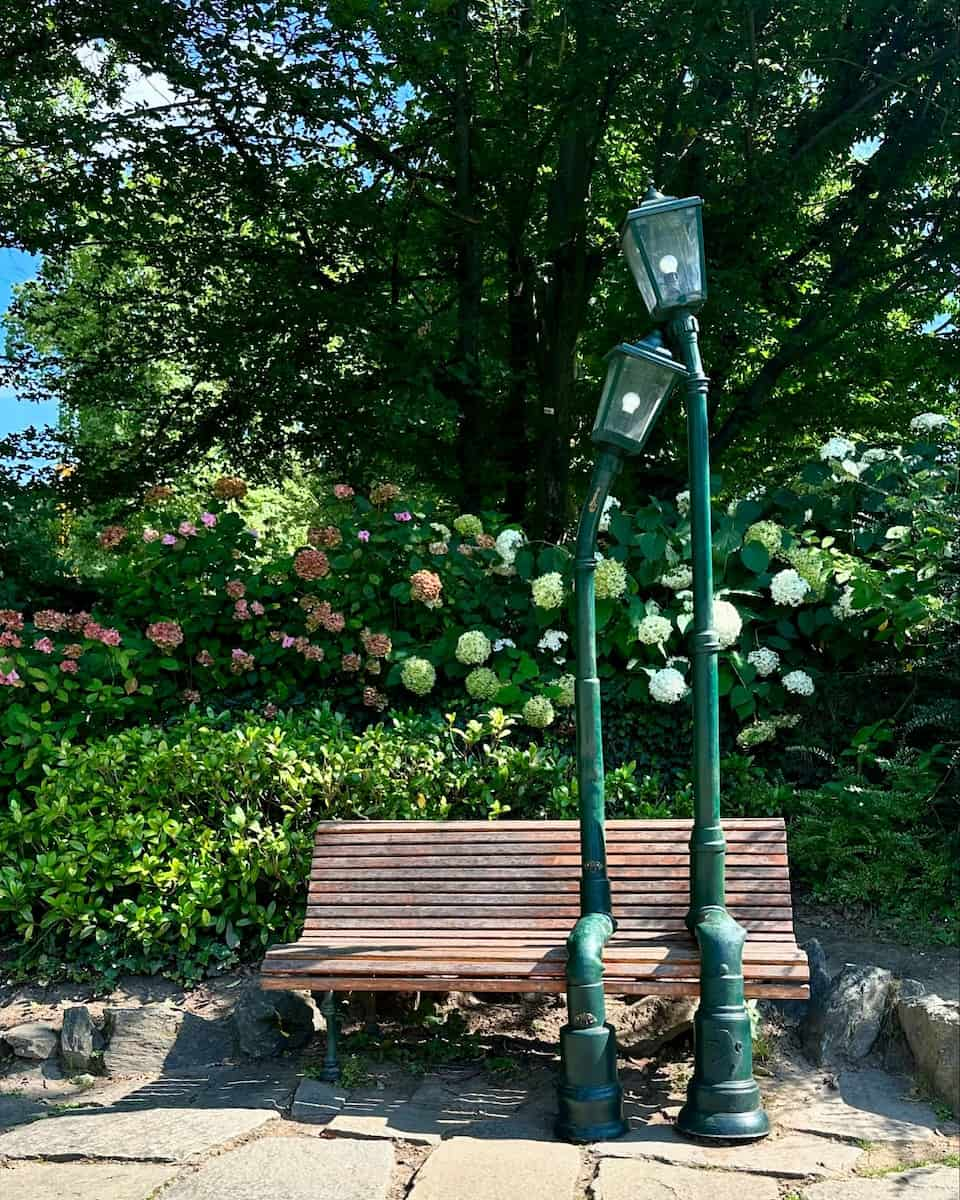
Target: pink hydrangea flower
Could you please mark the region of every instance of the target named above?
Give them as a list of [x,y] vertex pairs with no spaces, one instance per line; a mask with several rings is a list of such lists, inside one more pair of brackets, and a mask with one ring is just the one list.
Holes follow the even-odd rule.
[[399,522],[408,522],[412,520],[412,514],[408,511],[404,510],[404,511],[394,513],[394,519]]
[[360,541],[365,543],[369,541],[371,536],[370,531],[365,529],[359,531],[357,536]]
[[0,686],[9,686],[14,687],[23,686],[22,682],[19,675],[16,670],[12,670],[7,674],[0,673]]
[[282,648],[286,649],[292,647],[295,643],[295,638],[290,635],[284,635],[281,642]]
[[250,619],[250,613],[246,599],[239,599],[235,602],[233,615],[235,620],[245,621]]
[[17,649],[22,645],[20,637],[11,631],[5,630],[0,635],[0,647]]
[[59,668],[61,672],[71,674],[76,674],[78,669],[78,663],[73,659],[63,659],[59,664]]
[[11,630],[18,631],[23,629],[24,622],[23,613],[16,610],[8,609],[0,609],[0,626]]
[[173,534],[164,534],[161,540],[163,545],[168,546],[176,545],[177,539]]
[[336,499],[343,501],[351,499],[355,494],[354,490],[350,485],[343,483],[339,483],[333,486],[333,493]]
[[241,599],[245,594],[245,585],[240,579],[235,579],[227,582],[225,586],[225,591],[230,598],[236,600]]
[[202,524],[207,528],[212,528],[216,526],[217,522],[217,517],[215,514],[208,512],[202,512],[200,519]]
[[146,543],[152,543],[160,539],[160,534],[158,530],[147,527],[142,532],[142,540]]
[[153,622],[146,628],[146,637],[159,647],[166,650],[174,649],[183,642],[183,631],[178,623],[167,621]]
[[47,655],[52,654],[55,648],[53,641],[47,637],[43,637],[36,640],[33,645],[34,650]]
[[255,616],[263,616],[265,611],[263,604],[257,600],[251,603],[250,609]]
[[56,610],[39,610],[34,613],[33,623],[36,628],[57,632],[62,631],[66,625],[67,621],[66,615]]
[[203,667],[208,667],[214,664],[214,660],[210,653],[206,650],[201,650],[196,656],[196,662]]
[[178,525],[178,531],[183,537],[196,536],[197,532],[197,526],[190,521],[184,520]]
[[272,719],[277,716],[279,709],[273,702],[269,702],[264,705],[263,712],[263,716],[268,719]]

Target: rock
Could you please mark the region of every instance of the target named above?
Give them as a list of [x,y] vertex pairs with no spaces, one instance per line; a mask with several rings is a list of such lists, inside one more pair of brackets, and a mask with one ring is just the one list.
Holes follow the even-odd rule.
[[676,1133],[672,1125],[644,1124],[633,1130],[624,1137],[594,1147],[600,1158],[638,1158],[694,1168],[716,1168],[783,1178],[821,1178],[851,1170],[864,1152],[860,1147],[815,1136],[795,1133],[771,1137],[759,1143],[719,1146],[696,1143]]
[[261,1200],[268,1197],[274,1200],[385,1200],[390,1187],[394,1161],[392,1146],[383,1142],[366,1142],[346,1139],[332,1140],[302,1137],[265,1138],[247,1144],[204,1163],[197,1171],[180,1179],[162,1193],[163,1200]]
[[911,1200],[956,1200],[958,1193],[958,1180],[956,1167],[929,1166],[876,1178],[852,1179],[815,1184],[804,1189],[804,1200],[900,1200],[908,1195]]
[[913,1054],[920,1077],[936,1097],[950,1105],[954,1111],[960,1113],[960,1004],[932,994],[918,995],[901,993],[896,1009],[897,1018]]
[[518,1200],[571,1200],[580,1171],[580,1152],[576,1147],[549,1140],[488,1140],[457,1136],[444,1142],[434,1151],[416,1176],[409,1200]]
[[779,1190],[774,1180],[761,1176],[719,1171],[705,1173],[691,1168],[625,1160],[603,1159],[592,1191],[596,1200],[677,1200],[725,1200],[778,1200]]
[[93,1159],[177,1163],[188,1162],[218,1146],[262,1127],[266,1122],[279,1119],[279,1113],[263,1109],[203,1109],[195,1105],[187,1109],[181,1107],[155,1108],[61,1116],[22,1126],[0,1136],[0,1158],[58,1161]]
[[88,1009],[83,1005],[68,1007],[64,1012],[60,1046],[62,1063],[65,1071],[71,1074],[84,1074],[99,1073],[103,1066],[102,1052],[104,1044],[102,1036],[94,1024]]
[[800,1031],[805,1056],[815,1064],[862,1060],[870,1052],[879,1036],[889,1013],[894,995],[894,978],[890,972],[877,967],[865,967],[848,964],[831,980],[825,994],[822,989],[822,978],[818,978],[816,990],[812,989],[808,1013]]
[[632,1057],[648,1057],[656,1055],[662,1047],[691,1031],[698,1002],[695,997],[670,997],[652,996],[645,997],[626,1007],[621,1020],[617,1022],[618,1040]]
[[171,1167],[146,1164],[72,1164],[68,1167],[52,1163],[20,1163],[3,1171],[3,1200],[111,1200],[147,1200],[171,1177]]
[[103,1064],[106,1073],[112,1077],[123,1078],[161,1074],[173,1050],[185,1015],[167,1003],[139,1006],[110,1008],[105,1011],[108,1045],[103,1054]]
[[309,997],[300,992],[279,990],[266,990],[255,986],[246,990],[237,1003],[233,1012],[233,1023],[241,1052],[251,1058],[275,1057],[288,1050],[303,1048],[314,1036],[317,1007]]
[[15,1026],[3,1031],[3,1039],[16,1057],[34,1061],[46,1060],[56,1053],[59,1037],[57,1028],[49,1024],[38,1022],[31,1022]]

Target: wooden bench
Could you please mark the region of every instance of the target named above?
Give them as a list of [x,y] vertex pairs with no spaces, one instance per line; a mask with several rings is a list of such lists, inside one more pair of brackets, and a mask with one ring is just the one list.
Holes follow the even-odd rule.
[[[271,947],[262,966],[263,986],[324,991],[433,991],[562,992],[565,988],[566,939],[579,915],[579,826],[575,821],[322,822],[317,831],[303,934],[297,943]],[[688,900],[690,821],[608,821],[607,852],[617,930],[604,951],[604,989],[611,994],[698,994],[698,946],[683,924]],[[747,932],[743,971],[746,997],[808,998],[808,962],[794,937],[785,830],[781,819],[726,820],[727,907]]]

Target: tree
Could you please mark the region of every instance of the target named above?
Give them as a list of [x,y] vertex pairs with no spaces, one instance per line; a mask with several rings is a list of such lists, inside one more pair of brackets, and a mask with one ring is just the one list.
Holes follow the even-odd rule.
[[[608,345],[641,330],[640,307],[618,259],[617,223],[651,176],[666,191],[704,195],[711,295],[704,317],[705,354],[714,380],[715,445],[733,475],[755,480],[759,460],[775,472],[824,429],[899,429],[918,405],[929,408],[959,374],[956,328],[923,333],[934,314],[951,314],[959,248],[956,228],[958,71],[957,18],[931,2],[806,3],[501,3],[423,0],[373,8],[359,1],[245,6],[223,0],[151,0],[131,30],[125,5],[16,3],[0,138],[0,226],[51,263],[42,282],[21,298],[13,355],[15,378],[57,391],[72,409],[109,411],[121,419],[111,455],[78,445],[83,486],[118,490],[215,445],[250,466],[278,471],[292,448],[340,470],[378,470],[389,460],[447,481],[466,505],[501,502],[545,533],[563,527]],[[677,486],[684,473],[675,413],[652,444],[643,480],[654,489]],[[122,104],[131,65],[164,82],[156,103]],[[145,386],[158,359],[178,377]],[[109,48],[91,59],[94,39]]]

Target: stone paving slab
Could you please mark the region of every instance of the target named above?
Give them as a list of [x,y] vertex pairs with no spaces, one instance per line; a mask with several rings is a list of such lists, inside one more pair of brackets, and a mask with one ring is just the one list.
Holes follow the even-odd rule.
[[[329,1121],[326,1127],[329,1133],[350,1137],[378,1139],[398,1139],[420,1144],[433,1145],[440,1143],[445,1132],[449,1132],[452,1123],[440,1124],[435,1110],[414,1108],[404,1101],[379,1105],[361,1105],[349,1103]],[[456,1127],[462,1126],[462,1122],[458,1122]]]
[[522,1140],[483,1140],[457,1135],[444,1142],[434,1151],[416,1176],[409,1200],[573,1200],[581,1163],[580,1150],[567,1144]]
[[880,1142],[916,1142],[932,1137],[939,1122],[937,1116],[928,1105],[909,1098],[911,1080],[878,1070],[866,1069],[842,1073],[836,1089],[822,1088],[795,1109],[791,1107],[777,1113],[777,1119],[784,1126],[794,1130],[853,1140]]
[[162,1193],[162,1200],[329,1200],[385,1200],[391,1182],[394,1160],[392,1147],[386,1142],[366,1143],[347,1139],[329,1140],[316,1137],[266,1137],[218,1156],[182,1176]]
[[713,1146],[696,1143],[682,1137],[669,1125],[649,1125],[632,1131],[623,1138],[595,1145],[594,1150],[600,1158],[637,1158],[696,1168],[715,1168],[788,1179],[821,1178],[851,1170],[864,1152],[859,1146],[815,1136],[792,1133],[747,1145]]
[[47,1110],[46,1105],[32,1097],[10,1094],[0,1094],[0,1129],[7,1129],[33,1120],[46,1114]]
[[956,1200],[960,1192],[960,1171],[954,1167],[933,1166],[920,1168],[876,1178],[865,1178],[815,1184],[803,1189],[804,1200],[902,1200],[909,1195],[909,1200]]
[[648,1162],[635,1162],[623,1159],[604,1159],[600,1164],[598,1174],[593,1186],[593,1200],[778,1200],[779,1190],[775,1181],[767,1177],[730,1172],[705,1172],[687,1167]]
[[106,1159],[151,1162],[185,1162],[233,1139],[249,1133],[280,1115],[265,1109],[181,1109],[169,1108],[56,1117],[22,1126],[0,1136],[0,1157],[62,1161],[73,1159]]
[[67,1164],[30,1162],[17,1164],[7,1169],[0,1169],[0,1187],[4,1200],[146,1200],[164,1183],[173,1176],[171,1167],[152,1164],[121,1165],[117,1164]]
[[342,1109],[346,1099],[346,1092],[337,1085],[305,1077],[296,1088],[291,1111],[291,1118],[295,1121],[310,1124],[326,1124]]

